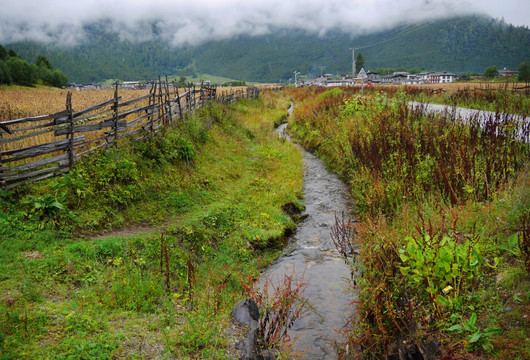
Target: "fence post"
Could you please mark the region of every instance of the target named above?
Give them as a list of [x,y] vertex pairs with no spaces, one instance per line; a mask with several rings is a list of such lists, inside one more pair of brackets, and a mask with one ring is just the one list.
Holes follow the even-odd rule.
[[68,129],[67,138],[69,139],[69,143],[67,149],[69,157],[69,169],[71,170],[73,166],[74,162],[73,143],[74,145],[74,127],[73,120],[72,99],[72,93],[68,91],[66,99],[66,108],[68,120]]
[[165,120],[161,117],[164,115],[163,100],[162,87],[161,78],[159,75],[159,79],[158,88],[159,86],[158,93],[158,121],[162,121],[163,124]]
[[114,111],[114,132],[115,130],[114,138],[114,142],[115,142],[114,146],[118,147],[118,124],[119,120],[118,115],[118,82],[115,83],[114,103],[113,107]]
[[189,87],[187,93],[187,101],[186,105],[188,109],[188,111],[191,111],[192,105],[192,85],[193,84],[189,83]]
[[[0,184],[1,188],[6,189],[6,183],[2,176],[2,172],[0,170]],[[2,145],[0,145],[0,169],[2,166]],[[0,141],[2,138],[2,134],[0,131]]]
[[193,109],[195,101],[195,87],[194,83],[192,86],[190,83],[189,96],[189,111],[191,112]]
[[168,77],[166,74],[166,96],[167,106],[167,110],[169,114],[169,117],[167,121],[167,127],[171,121],[172,123],[173,118],[172,115],[171,100],[170,96],[169,87]]
[[[177,95],[177,100],[179,112],[179,114],[181,121],[183,120],[183,116],[181,102],[180,93],[177,82],[176,84],[175,82],[176,91]],[[185,91],[185,88],[184,89]]]
[[149,109],[150,113],[149,114],[147,123],[150,128],[150,129],[152,133],[153,127],[153,116],[155,103],[155,99],[156,87],[156,82],[152,82],[151,85],[149,100]]

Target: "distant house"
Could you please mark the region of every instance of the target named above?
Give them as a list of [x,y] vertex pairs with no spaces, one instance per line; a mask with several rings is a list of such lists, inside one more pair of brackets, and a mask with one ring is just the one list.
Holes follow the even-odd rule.
[[379,73],[375,72],[368,71],[366,74],[368,79],[371,83],[379,83],[381,80],[381,76]]
[[410,74],[406,72],[396,72],[390,75],[381,76],[381,83],[386,84],[398,85],[406,82],[407,78]]
[[421,83],[429,83],[430,81],[430,77],[433,72],[423,72],[416,74],[421,81]]
[[352,79],[328,79],[325,85],[326,86],[330,87],[337,86],[353,86],[354,82],[353,83]]
[[361,69],[357,75],[356,78],[361,79],[363,80],[368,78],[367,74],[364,69],[365,68],[361,68]]
[[501,70],[498,70],[498,73],[500,77],[517,77],[518,75],[518,71],[511,69],[507,69],[505,68]]
[[408,73],[407,78],[404,82],[405,84],[412,85],[419,84],[423,83],[419,76],[416,74],[409,74]]
[[87,90],[95,90],[104,89],[105,87],[104,85],[98,84],[78,84],[74,83],[74,84],[68,86],[67,89],[72,90],[80,91]]
[[455,77],[455,74],[444,72],[439,72],[437,73],[431,73],[429,77],[429,83],[435,84],[438,83],[452,83]]
[[[124,81],[121,85],[120,83],[120,87],[127,89],[143,89],[147,88],[147,84],[146,83],[142,83],[138,81]],[[171,88],[173,84],[171,83],[168,84]]]

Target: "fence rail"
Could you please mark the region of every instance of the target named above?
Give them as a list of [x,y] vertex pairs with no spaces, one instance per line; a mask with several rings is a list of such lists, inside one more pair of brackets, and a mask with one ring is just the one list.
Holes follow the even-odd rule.
[[[0,122],[0,189],[9,190],[27,183],[61,175],[71,170],[75,162],[98,149],[118,145],[118,140],[136,141],[149,134],[153,134],[168,126],[174,121],[182,119],[185,114],[203,106],[210,101],[229,103],[245,98],[256,99],[259,95],[259,90],[253,87],[219,94],[216,87],[203,85],[199,88],[178,89],[177,84],[170,84],[167,80],[151,83],[149,94],[124,102],[118,93],[118,84],[116,84],[113,98],[79,111],[73,111],[71,93],[67,93],[65,110],[53,114],[9,120]],[[29,140],[38,143],[30,145],[20,145]]]

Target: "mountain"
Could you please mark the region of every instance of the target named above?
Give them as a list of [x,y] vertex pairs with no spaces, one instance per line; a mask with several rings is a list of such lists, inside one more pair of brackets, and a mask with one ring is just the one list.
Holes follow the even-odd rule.
[[117,34],[108,32],[97,24],[88,25],[85,30],[90,34],[88,41],[73,47],[64,47],[57,45],[46,45],[28,41],[3,45],[8,49],[14,49],[21,57],[34,62],[39,54],[45,55],[54,67],[62,69],[71,82],[85,83],[110,79],[135,80],[156,78],[160,75],[191,75],[197,73],[207,73],[247,81],[276,82],[291,78],[295,69],[303,74],[338,73],[351,72],[351,47],[363,53],[366,70],[384,67],[402,67],[454,72],[475,71],[482,73],[489,66],[494,65],[500,68],[517,68],[523,61],[530,60],[530,30],[526,27],[516,27],[499,20],[482,16],[467,16],[432,21],[419,24],[405,25],[386,31],[354,37],[344,32],[336,32],[319,36],[299,30],[277,30],[271,34],[259,36],[241,36],[227,40],[211,41],[200,45],[175,48],[155,35],[154,40],[135,43],[121,40]]

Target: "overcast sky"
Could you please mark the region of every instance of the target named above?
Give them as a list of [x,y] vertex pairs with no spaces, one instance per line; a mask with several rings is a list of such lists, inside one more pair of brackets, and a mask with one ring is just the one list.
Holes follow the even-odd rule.
[[98,19],[109,31],[118,32],[123,39],[141,41],[150,39],[154,33],[150,24],[155,23],[158,33],[174,45],[194,44],[213,39],[224,39],[243,34],[257,35],[266,34],[277,28],[300,29],[319,34],[332,30],[341,30],[354,35],[391,28],[398,24],[429,20],[460,14],[483,13],[518,26],[530,26],[530,0],[184,0],[0,0],[0,44],[29,39],[58,44],[69,45],[78,43],[84,39],[83,26]]

